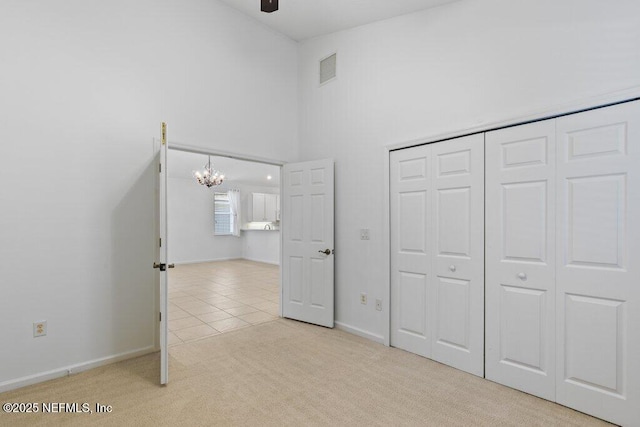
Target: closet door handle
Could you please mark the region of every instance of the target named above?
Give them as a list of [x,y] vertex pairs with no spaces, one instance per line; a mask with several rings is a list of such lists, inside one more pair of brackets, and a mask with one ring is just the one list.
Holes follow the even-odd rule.
[[450,264],[449,269],[451,272],[455,272],[456,271],[456,267],[455,265],[451,265]]
[[517,275],[517,276],[520,280],[524,280],[523,281],[527,279],[527,277],[526,273],[522,272]]

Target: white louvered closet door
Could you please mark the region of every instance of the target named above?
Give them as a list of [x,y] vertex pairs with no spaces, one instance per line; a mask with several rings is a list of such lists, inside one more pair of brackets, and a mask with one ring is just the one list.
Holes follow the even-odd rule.
[[549,400],[555,400],[555,123],[554,119],[486,133],[486,378]]
[[410,351],[482,377],[484,368],[484,197],[484,135],[474,135],[393,152],[390,157],[391,239],[391,345]]
[[638,101],[557,118],[557,231],[556,235],[557,267],[557,367],[556,398],[559,403],[625,426],[640,426],[640,102]]

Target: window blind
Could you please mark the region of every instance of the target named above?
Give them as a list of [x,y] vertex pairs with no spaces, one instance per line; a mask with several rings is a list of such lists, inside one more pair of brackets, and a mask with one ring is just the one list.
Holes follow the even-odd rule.
[[214,193],[214,235],[231,235],[231,228],[230,207],[228,195],[227,193]]

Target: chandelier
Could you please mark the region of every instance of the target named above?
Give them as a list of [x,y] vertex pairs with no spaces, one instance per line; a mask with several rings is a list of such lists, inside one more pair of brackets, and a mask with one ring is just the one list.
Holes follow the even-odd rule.
[[197,171],[193,171],[193,175],[198,183],[206,186],[209,188],[222,184],[224,180],[225,176],[220,172],[216,170],[212,169],[211,162],[211,156],[209,156],[208,163],[204,167],[203,172]]

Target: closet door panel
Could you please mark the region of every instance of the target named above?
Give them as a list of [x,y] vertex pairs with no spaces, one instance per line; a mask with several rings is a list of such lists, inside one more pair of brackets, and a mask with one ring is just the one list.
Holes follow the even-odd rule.
[[557,118],[558,198],[557,221],[559,229],[557,235],[558,266],[557,271],[557,402],[622,425],[639,425],[640,411],[640,282],[640,104],[638,101]]
[[555,399],[555,139],[555,120],[549,120],[486,133],[486,375],[487,379],[551,400]]
[[431,221],[431,146],[421,146],[392,152],[390,158],[390,172],[391,270],[391,345],[427,357],[431,357],[431,321],[428,317],[428,305],[432,294],[431,249],[430,245]]
[[479,134],[432,144],[433,178],[432,204],[434,214],[432,224],[432,260],[434,279],[434,294],[429,306],[433,326],[432,347],[432,359],[480,376],[484,375],[484,178],[484,134]]
[[480,376],[484,374],[483,354],[484,350],[484,184],[484,135],[475,135],[392,152],[390,157],[391,276],[391,345],[410,351]]

